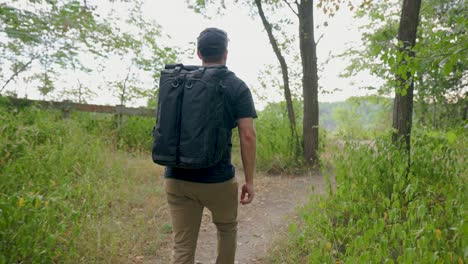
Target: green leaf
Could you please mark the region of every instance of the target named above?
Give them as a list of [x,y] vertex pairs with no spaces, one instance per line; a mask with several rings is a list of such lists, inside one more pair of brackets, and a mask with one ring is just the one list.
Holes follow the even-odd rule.
[[444,65],[442,69],[442,74],[445,76],[449,76],[452,71],[453,67],[450,61],[448,60]]

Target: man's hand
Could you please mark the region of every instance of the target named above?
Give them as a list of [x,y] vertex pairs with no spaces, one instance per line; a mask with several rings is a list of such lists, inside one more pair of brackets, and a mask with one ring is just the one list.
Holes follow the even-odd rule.
[[247,184],[247,183],[242,186],[242,190],[240,203],[244,205],[251,203],[254,197],[254,189],[253,184]]

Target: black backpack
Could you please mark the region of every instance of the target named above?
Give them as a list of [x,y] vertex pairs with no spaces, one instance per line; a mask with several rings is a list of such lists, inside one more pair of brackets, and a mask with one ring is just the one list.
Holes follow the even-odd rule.
[[228,141],[228,129],[224,121],[224,95],[226,87],[222,83],[227,75],[232,74],[225,66],[212,66],[208,67],[194,66],[185,66],[181,64],[176,65],[166,65],[160,76],[157,116],[157,121],[153,131],[154,142],[152,148],[152,158],[155,163],[166,166],[189,169],[194,169],[211,167],[219,162],[227,149]]

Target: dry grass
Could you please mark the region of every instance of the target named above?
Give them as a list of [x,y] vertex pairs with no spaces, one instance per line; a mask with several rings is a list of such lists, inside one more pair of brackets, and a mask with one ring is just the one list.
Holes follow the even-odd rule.
[[107,162],[109,174],[105,176],[99,186],[95,186],[98,192],[101,207],[96,213],[87,216],[78,240],[78,263],[139,263],[149,259],[159,258],[163,263],[168,250],[168,239],[171,229],[163,187],[162,175],[163,168],[155,165],[148,154],[113,153]]

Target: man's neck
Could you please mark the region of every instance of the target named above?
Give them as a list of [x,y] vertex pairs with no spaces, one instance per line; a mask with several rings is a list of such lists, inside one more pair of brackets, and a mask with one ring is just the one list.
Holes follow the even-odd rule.
[[224,66],[225,64],[221,62],[202,62],[202,66],[204,67],[215,66],[222,66],[222,65]]

